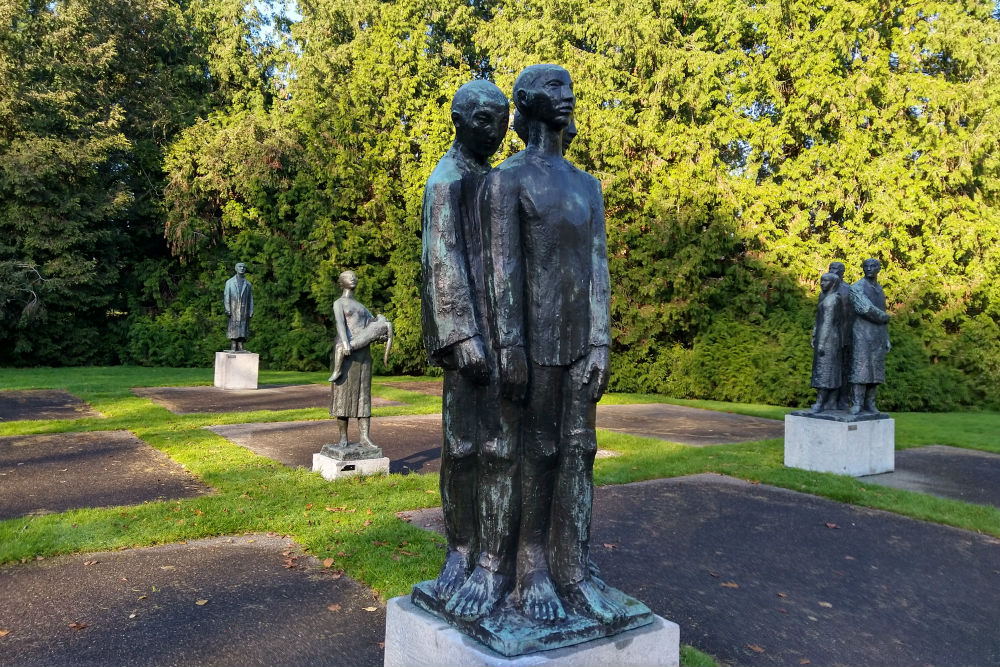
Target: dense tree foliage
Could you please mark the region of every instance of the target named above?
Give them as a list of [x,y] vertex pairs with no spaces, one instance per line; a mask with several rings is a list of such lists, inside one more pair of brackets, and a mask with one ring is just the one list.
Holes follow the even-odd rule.
[[[129,30],[164,49],[144,59],[115,60],[120,45],[85,20],[24,1],[10,11],[13,33],[2,37],[6,88],[21,91],[4,103],[0,260],[5,336],[20,342],[15,362],[45,361],[27,340],[54,346],[60,336],[24,336],[28,322],[56,321],[59,288],[75,295],[64,313],[99,329],[109,307],[127,314],[127,361],[204,365],[225,341],[220,288],[237,260],[246,261],[258,303],[250,346],[274,366],[315,369],[329,363],[329,313],[339,271],[352,267],[360,276],[359,299],[396,322],[398,346],[390,370],[407,373],[425,368],[419,333],[419,210],[423,182],[452,139],[448,102],[459,85],[473,77],[490,78],[508,92],[522,66],[536,62],[563,63],[575,78],[580,133],[568,157],[601,179],[605,191],[613,288],[613,389],[800,405],[809,398],[809,339],[819,276],[834,258],[848,264],[848,280],[860,279],[860,260],[878,256],[894,320],[883,408],[920,409],[1000,405],[1000,117],[1000,26],[992,1],[949,2],[674,0],[303,0],[290,45],[260,35],[260,16],[242,14],[237,4],[176,5],[143,0],[165,24],[154,33]],[[130,160],[147,118],[160,119],[140,187]],[[113,100],[134,98],[136,77],[153,82],[158,77],[140,101],[159,110],[116,107]],[[177,260],[165,261],[162,245],[128,246],[163,229]],[[57,75],[35,45],[48,41],[59,65],[77,77]],[[62,23],[80,32],[71,49],[55,48]],[[213,40],[175,41],[174,25]],[[497,160],[521,148],[512,132]],[[59,283],[86,273],[88,290]],[[7,229],[32,230],[10,246]],[[88,9],[94,16],[118,6],[114,0]],[[139,196],[149,197],[146,213],[135,213]],[[45,105],[37,121],[26,104]]]

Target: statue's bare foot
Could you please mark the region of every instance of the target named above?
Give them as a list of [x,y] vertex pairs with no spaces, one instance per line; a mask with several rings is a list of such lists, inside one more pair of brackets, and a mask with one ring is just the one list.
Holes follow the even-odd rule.
[[510,588],[510,582],[508,577],[477,566],[446,605],[446,611],[463,620],[473,621],[490,614]]
[[530,618],[539,621],[551,622],[565,619],[566,613],[547,570],[536,570],[523,576],[520,581],[520,606],[523,613]]
[[375,449],[377,447],[366,434],[359,437],[359,441],[362,446],[363,447]]
[[598,588],[603,591],[607,587],[605,582],[600,577],[600,568],[592,559],[588,559],[588,570],[591,579]]
[[606,596],[595,583],[589,580],[585,580],[566,586],[563,592],[567,602],[583,613],[607,624],[613,624],[624,620],[627,614],[626,609]]
[[445,602],[452,598],[455,593],[466,579],[466,573],[468,565],[468,554],[455,550],[449,549],[445,561],[435,583],[434,592],[441,601]]

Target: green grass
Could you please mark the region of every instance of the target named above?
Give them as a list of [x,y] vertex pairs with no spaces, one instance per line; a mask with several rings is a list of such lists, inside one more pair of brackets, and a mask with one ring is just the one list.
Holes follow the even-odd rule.
[[[103,416],[71,420],[0,422],[0,435],[126,429],[172,458],[214,490],[210,495],[173,502],[152,502],[134,506],[78,510],[0,522],[0,564],[66,553],[151,545],[212,536],[260,532],[287,535],[320,560],[333,559],[331,567],[363,582],[384,598],[407,593],[415,582],[435,575],[443,557],[441,538],[396,518],[397,512],[440,505],[437,475],[398,475],[327,482],[311,471],[289,468],[244,449],[202,427],[219,424],[316,419],[328,417],[323,409],[177,415],[129,392],[130,387],[212,384],[212,369],[116,368],[0,369],[0,389],[64,388],[94,406]],[[707,472],[720,473],[989,534],[1000,537],[1000,513],[996,508],[973,505],[878,486],[852,478],[783,468],[781,440],[699,448],[604,431],[598,433],[600,447],[621,452],[621,456],[597,461],[594,478],[601,485]],[[1000,433],[1000,413],[897,414],[897,442],[901,448],[937,443],[998,452],[995,433]],[[408,405],[375,409],[375,415],[434,413],[440,410],[440,398],[382,385],[390,381],[410,381],[414,378],[375,378],[373,394]],[[666,399],[658,396],[618,394],[605,397],[604,403],[664,402],[779,419],[790,410],[782,407]],[[326,381],[327,374],[263,371],[261,384],[294,384]],[[685,653],[684,665],[712,664],[711,658],[691,649]]]

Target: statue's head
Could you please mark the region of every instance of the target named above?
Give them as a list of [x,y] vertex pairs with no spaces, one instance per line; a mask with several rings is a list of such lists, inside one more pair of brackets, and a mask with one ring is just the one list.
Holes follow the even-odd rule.
[[358,281],[356,274],[350,270],[345,270],[339,275],[338,284],[344,289],[352,289],[356,288]]
[[493,155],[499,148],[506,134],[509,121],[509,100],[497,86],[485,80],[475,80],[462,85],[454,96],[451,107],[451,117],[456,129],[456,142],[462,144],[478,156],[485,159]]
[[522,71],[515,82],[513,92],[515,105],[520,113],[526,117],[526,121],[539,120],[556,129],[560,130],[569,126],[575,107],[576,100],[573,90],[573,86],[569,73],[561,66],[550,64],[530,65]]
[[241,275],[245,273],[246,268],[244,263],[240,262],[235,265],[235,270],[237,274]]
[[840,276],[833,272],[829,272],[822,275],[820,281],[821,291],[828,292],[837,288],[841,281]]
[[835,262],[831,262],[828,269],[830,273],[834,273],[842,279],[844,277],[846,268],[844,263],[837,261],[833,261]]
[[867,278],[874,279],[878,274],[881,268],[881,264],[878,259],[870,258],[862,261],[862,269],[865,277]]

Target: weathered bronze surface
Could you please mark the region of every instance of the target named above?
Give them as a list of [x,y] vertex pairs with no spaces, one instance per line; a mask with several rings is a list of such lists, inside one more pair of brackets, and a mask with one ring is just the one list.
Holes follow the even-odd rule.
[[353,271],[343,271],[338,279],[344,294],[334,302],[333,312],[336,329],[332,362],[330,415],[338,420],[339,441],[335,444],[342,449],[348,446],[348,419],[355,416],[358,420],[361,447],[367,449],[371,456],[357,458],[379,458],[381,454],[370,439],[372,357],[369,350],[372,342],[386,342],[384,360],[387,360],[392,342],[393,328],[383,315],[375,316],[363,305],[353,297],[359,280]]
[[225,311],[228,317],[227,330],[227,336],[231,341],[231,350],[235,352],[245,352],[244,344],[249,335],[249,323],[254,311],[254,304],[251,283],[245,278],[245,265],[242,261],[235,265],[235,275],[227,280],[225,285],[223,299]]
[[821,289],[812,337],[813,359],[811,386],[818,390],[817,400],[811,410],[816,413],[837,407],[836,402],[842,382],[842,342],[845,335],[843,298],[839,291],[841,278],[832,272],[823,275],[821,279]]
[[882,287],[876,280],[882,264],[876,259],[866,259],[862,264],[864,277],[851,286],[851,301],[855,315],[852,330],[852,360],[849,380],[852,384],[853,396],[850,410],[851,414],[866,413],[879,413],[875,401],[878,385],[885,381],[885,357],[891,346],[888,337],[888,326],[889,316],[886,310],[886,300]]
[[653,621],[649,609],[601,582],[589,558],[594,458],[596,451],[595,406],[608,384],[609,280],[601,183],[562,158],[576,103],[570,75],[555,64],[526,67],[515,83],[516,128],[527,147],[490,171],[487,160],[503,138],[508,112],[507,100],[492,85],[480,81],[462,86],[451,108],[457,139],[431,176],[425,190],[423,224],[423,306],[425,342],[431,361],[445,367],[444,421],[445,437],[441,487],[448,541],[447,559],[437,580],[414,588],[413,602],[507,655],[557,647],[608,635]]

